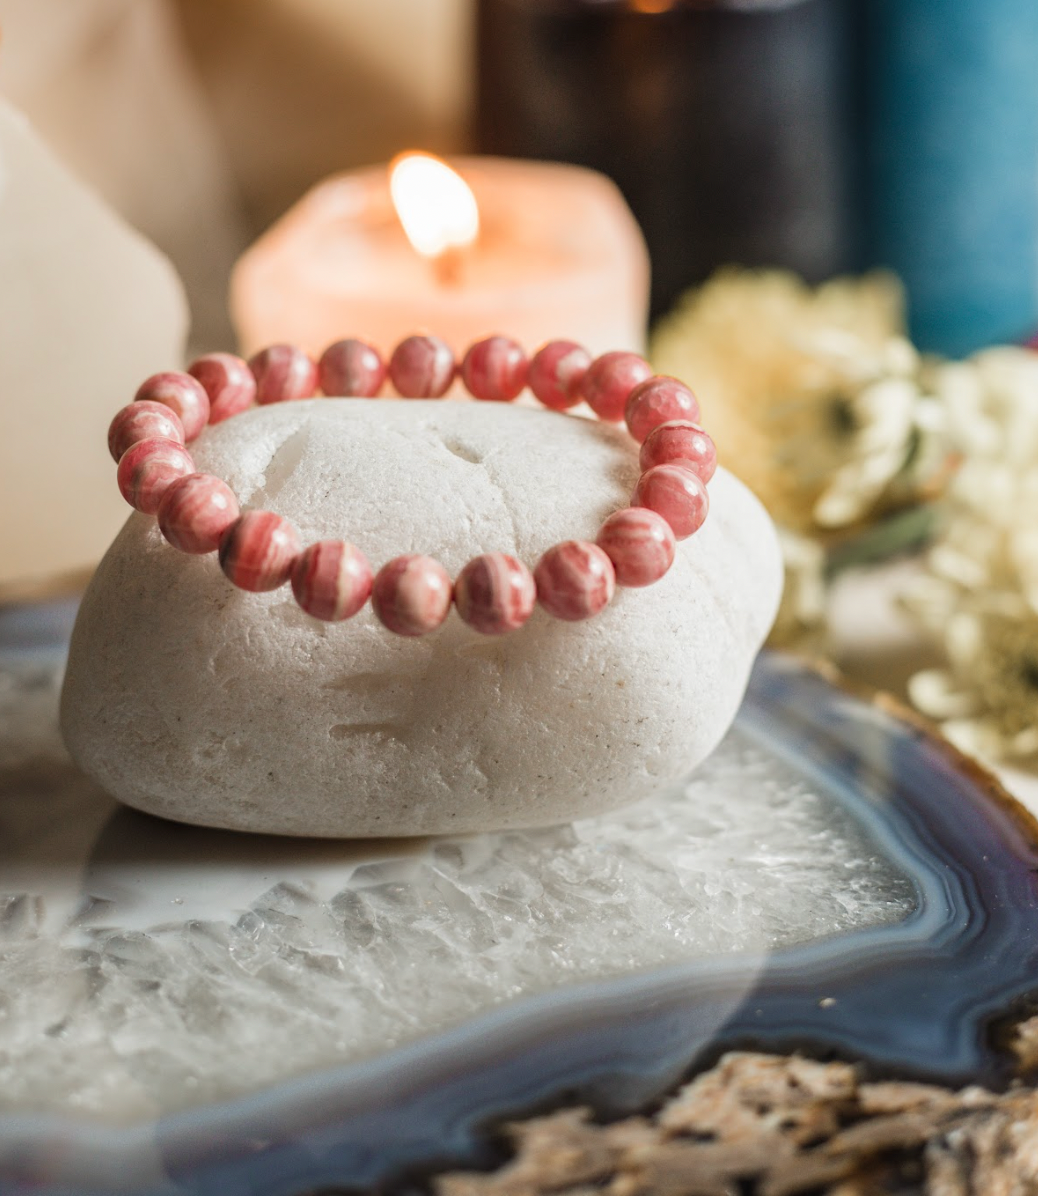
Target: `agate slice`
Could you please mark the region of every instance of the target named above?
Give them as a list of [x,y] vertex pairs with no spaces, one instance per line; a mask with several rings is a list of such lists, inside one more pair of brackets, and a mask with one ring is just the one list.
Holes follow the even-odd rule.
[[0,846],[6,900],[0,922],[6,1017],[0,1025],[0,1185],[34,1184],[43,1193],[109,1191],[286,1194],[409,1183],[415,1176],[494,1161],[493,1125],[531,1110],[588,1101],[605,1117],[641,1108],[735,1045],[864,1059],[875,1074],[997,1084],[1011,1077],[1011,1062],[992,1046],[990,1028],[1033,988],[1038,971],[1038,837],[1029,816],[951,748],[884,705],[852,697],[815,673],[780,657],[762,659],[734,731],[687,784],[621,812],[551,830],[396,844],[291,843],[176,826],[114,807],[60,757],[54,725],[55,675],[42,665],[0,674],[6,734],[36,745],[15,755],[0,733]]

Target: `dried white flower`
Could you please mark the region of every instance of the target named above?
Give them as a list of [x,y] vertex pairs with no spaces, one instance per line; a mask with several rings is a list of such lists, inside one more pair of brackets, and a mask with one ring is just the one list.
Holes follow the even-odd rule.
[[948,662],[945,669],[925,671],[912,679],[909,693],[920,710],[941,721],[947,733],[967,749],[991,756],[1023,756],[1038,752],[1038,354],[1030,350],[1004,347],[982,353],[965,363],[937,367],[933,384],[944,415],[943,435],[962,463],[946,491],[944,530],[927,556],[927,575],[906,597],[906,605],[942,645]]
[[818,541],[779,527],[779,539],[784,560],[785,576],[781,605],[769,639],[771,646],[796,646],[798,650],[824,651],[823,629],[827,605],[826,566],[826,553]]
[[905,485],[908,466],[920,464],[919,360],[903,333],[902,294],[896,280],[885,274],[835,281],[815,290],[787,273],[727,270],[687,297],[657,331],[651,355],[657,370],[687,378],[703,402],[722,460],[760,496],[775,519],[787,529],[808,536],[858,523],[884,505],[916,497],[916,479]]

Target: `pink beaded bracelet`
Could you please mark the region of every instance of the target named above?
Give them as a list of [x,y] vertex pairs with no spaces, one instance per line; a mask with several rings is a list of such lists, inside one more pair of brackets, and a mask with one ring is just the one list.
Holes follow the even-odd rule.
[[[537,602],[556,618],[575,622],[595,615],[610,602],[616,585],[642,588],[662,578],[674,561],[676,542],[697,532],[708,512],[707,485],[716,469],[716,446],[699,425],[699,404],[690,389],[674,378],[653,375],[647,362],[632,352],[611,352],[594,359],[581,346],[569,341],[550,341],[529,360],[519,343],[500,335],[473,343],[459,365],[449,347],[436,337],[415,335],[398,344],[387,364],[373,347],[353,338],[334,343],[316,362],[295,346],[275,344],[246,361],[225,352],[202,356],[183,372],[164,372],[147,379],[109,427],[109,450],[118,464],[118,484],[125,499],[139,512],[156,515],[163,536],[178,550],[196,555],[217,551],[222,570],[235,586],[251,592],[270,591],[290,582],[299,607],[320,620],[339,621],[357,614],[370,598],[375,615],[390,631],[403,636],[421,636],[442,625],[453,603],[462,619],[480,633],[496,636],[523,626]],[[624,421],[640,449],[641,476],[629,506],[607,517],[594,543],[572,540],[548,548],[533,570],[505,553],[484,553],[470,561],[453,581],[440,563],[422,554],[392,558],[375,575],[361,550],[341,540],[323,540],[304,548],[291,522],[261,509],[242,512],[233,491],[220,478],[197,472],[186,446],[205,429],[252,406],[329,394],[374,398],[388,377],[400,397],[418,399],[441,398],[458,376],[476,400],[510,402],[527,386],[544,406],[563,412],[584,400],[603,421]]]

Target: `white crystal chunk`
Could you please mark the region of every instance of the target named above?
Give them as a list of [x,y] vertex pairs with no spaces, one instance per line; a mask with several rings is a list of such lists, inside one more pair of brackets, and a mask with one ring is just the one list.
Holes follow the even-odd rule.
[[168,261],[59,164],[15,109],[0,99],[0,506],[6,514],[0,568],[0,596],[43,587],[57,575],[86,569],[98,561],[126,511],[114,483],[114,466],[107,452],[106,429],[116,410],[132,399],[139,383],[151,372],[180,366],[188,316],[180,284]]

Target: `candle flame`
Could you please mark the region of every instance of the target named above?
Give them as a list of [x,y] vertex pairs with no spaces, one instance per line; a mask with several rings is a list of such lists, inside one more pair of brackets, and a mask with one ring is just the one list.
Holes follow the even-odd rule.
[[463,179],[444,162],[429,153],[406,153],[395,159],[390,168],[390,190],[393,203],[406,235],[417,252],[430,259],[438,259],[464,249],[474,243],[479,231],[479,211],[474,195]]

